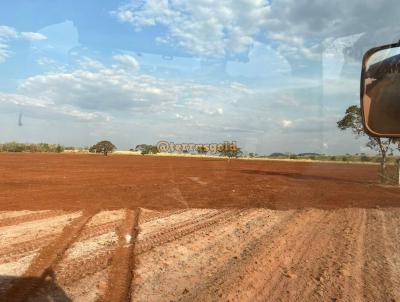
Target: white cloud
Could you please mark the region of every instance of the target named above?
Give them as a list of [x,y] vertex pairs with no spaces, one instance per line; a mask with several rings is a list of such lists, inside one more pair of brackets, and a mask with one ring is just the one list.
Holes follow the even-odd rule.
[[362,53],[372,46],[392,42],[398,40],[398,16],[400,12],[400,7],[396,0],[377,1],[373,0],[355,0],[351,1],[343,0],[334,1],[324,0],[317,1],[303,0],[279,0],[271,2],[271,10],[270,17],[267,22],[267,37],[278,40],[283,52],[288,57],[295,55],[301,57],[311,56],[318,59],[317,55],[322,53],[323,49],[318,47],[327,39],[334,40],[338,38],[364,34],[358,43],[351,46],[357,60],[361,59]]
[[[177,79],[168,79],[131,72],[131,66],[113,64],[108,66],[89,58],[84,58],[79,61],[78,68],[69,72],[55,70],[50,73],[41,74],[27,78],[21,81],[18,89],[21,97],[28,96],[33,100],[38,100],[39,108],[63,108],[64,112],[68,109],[69,115],[81,113],[86,116],[90,113],[103,113],[107,115],[134,114],[174,114],[177,119],[190,120],[200,116],[211,118],[224,115],[225,107],[233,104],[252,93],[251,89],[242,84],[226,82],[207,84],[189,80]],[[31,106],[31,103],[27,104],[20,99],[18,103],[22,106]]]
[[175,116],[176,118],[184,121],[188,121],[193,119],[193,116],[189,114],[190,115],[176,113]]
[[21,83],[20,88],[26,94],[39,97],[50,100],[57,104],[69,104],[87,110],[100,110],[104,111],[113,110],[151,110],[154,106],[158,106],[175,101],[175,91],[164,81],[148,76],[134,76],[122,69],[118,68],[104,68],[99,70],[79,69],[75,70],[69,73],[61,72],[34,76],[27,79]]
[[[191,98],[190,100],[185,103],[185,105],[188,109],[193,110],[206,115],[211,116],[223,115],[224,111],[222,107],[220,107],[221,103],[218,104],[214,102],[214,103],[209,101],[207,95],[207,93],[205,93],[200,90],[198,90],[197,95],[199,95],[195,98]],[[221,98],[217,98],[217,96],[214,97],[220,101],[224,101],[228,103],[229,99]],[[210,88],[215,92],[219,93],[222,91],[218,91],[218,88],[214,87],[207,87]]]
[[8,48],[9,48],[7,44],[1,42],[1,39],[0,41],[0,63],[4,62],[11,54],[11,53]]
[[47,38],[45,36],[39,33],[29,32],[23,32],[19,33],[15,28],[2,25],[4,26],[0,26],[0,63],[4,62],[5,60],[13,54],[13,52],[9,50],[9,43],[11,40],[22,39],[32,41],[41,40]]
[[97,70],[104,69],[105,67],[102,63],[98,61],[88,57],[84,57],[78,60],[78,62],[79,66],[83,69],[88,70]]
[[291,128],[293,125],[293,121],[289,120],[282,120],[281,123],[282,127],[286,129],[289,128]]
[[358,54],[370,46],[397,41],[399,28],[392,25],[397,24],[400,7],[396,0],[355,0],[351,1],[345,0],[334,1],[326,0],[317,1],[305,0],[279,0],[275,1],[261,0],[252,1],[246,0],[223,0],[217,1],[201,0],[193,1],[171,0],[147,0],[137,1],[131,0],[128,4],[122,5],[111,13],[121,22],[126,22],[132,24],[136,31],[146,27],[160,25],[167,29],[166,34],[157,38],[157,41],[181,48],[196,56],[209,57],[228,57],[240,54],[247,54],[256,41],[271,44],[279,53],[292,60],[320,60],[323,49],[322,44],[325,39],[345,37],[350,35],[366,33],[364,38],[357,45],[353,45],[353,51]]
[[139,68],[139,64],[135,58],[129,55],[123,54],[125,55],[114,55],[113,58],[116,61],[121,63],[125,66],[133,69],[134,70],[138,70]]
[[31,97],[19,94],[14,94],[0,93],[0,108],[7,109],[16,109],[20,110],[23,108],[25,113],[31,116],[49,119],[70,118],[77,120],[83,121],[110,120],[110,116],[103,112],[85,112],[67,104],[60,106],[56,105],[50,101],[38,98]]
[[4,62],[12,53],[9,49],[8,41],[11,39],[15,39],[18,35],[17,31],[13,28],[8,26],[0,26],[0,63]]
[[7,26],[0,26],[0,39],[5,39],[16,38],[18,37],[18,33],[15,28]]
[[212,2],[208,0],[187,1],[175,0],[168,1],[148,0],[138,4],[133,1],[129,4],[121,6],[111,13],[120,21],[131,23],[136,30],[149,26],[162,25],[169,29],[165,36],[158,37],[158,41],[179,47],[196,56],[213,57],[223,57],[246,53],[253,44],[257,35],[265,29],[265,23],[270,11],[270,7],[267,0],[250,1],[246,0],[223,0]]
[[47,38],[46,36],[40,33],[32,32],[21,32],[20,35],[23,39],[30,41],[35,41],[46,40]]

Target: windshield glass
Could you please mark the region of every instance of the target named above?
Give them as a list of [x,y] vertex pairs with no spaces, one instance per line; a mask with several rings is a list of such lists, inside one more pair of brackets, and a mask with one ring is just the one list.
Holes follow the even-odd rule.
[[[0,301],[11,301],[186,301],[400,301],[399,217],[400,143],[398,139],[373,137],[363,127],[364,114],[377,107],[370,99],[390,96],[392,101],[378,107],[396,109],[399,89],[386,90],[398,77],[387,77],[388,57],[398,58],[399,48],[376,53],[368,62],[365,85],[367,107],[360,107],[360,78],[363,54],[371,48],[398,42],[400,7],[396,0],[313,1],[309,0],[67,0],[16,0],[0,2]],[[399,111],[390,110],[391,124],[384,122],[383,129],[397,129]]]

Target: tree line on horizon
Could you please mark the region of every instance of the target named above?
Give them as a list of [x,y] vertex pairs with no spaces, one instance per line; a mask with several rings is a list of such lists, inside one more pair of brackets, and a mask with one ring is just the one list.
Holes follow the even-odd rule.
[[8,143],[0,143],[0,152],[52,152],[59,153],[63,152],[66,148],[62,145],[58,144],[38,143],[37,144],[31,143],[6,142]]
[[[366,155],[365,153],[357,154],[330,155],[311,152],[300,153],[278,152],[274,152],[269,155],[264,155],[253,152],[244,155],[240,148],[237,152],[228,150],[222,150],[217,154],[221,156],[232,157],[267,158],[298,159],[323,160],[338,161],[360,161],[364,162],[373,161],[371,162],[381,161],[381,157],[371,156]],[[101,141],[90,147],[80,147],[66,146],[59,144],[37,143],[27,143],[9,142],[0,144],[0,152],[52,152],[59,153],[70,150],[87,151],[91,153],[101,153],[105,155],[105,150],[107,154],[116,150],[116,146],[109,141],[105,140],[106,141]],[[151,154],[157,154],[158,152],[157,146],[149,144],[140,144],[133,148],[128,150],[130,151],[139,152],[144,155]],[[208,150],[204,147],[199,147],[196,151],[197,154],[204,155],[208,154]],[[385,162],[387,161],[389,156],[393,154],[393,147],[386,152],[385,158]],[[186,151],[182,151],[183,154],[190,153]],[[349,119],[347,116],[347,122]]]
[[[141,152],[142,155],[152,154],[156,154],[160,152],[159,151],[157,147],[158,146],[145,144],[139,144],[141,145],[137,145],[134,149],[130,149],[130,151],[136,151]],[[243,155],[243,153],[240,148],[235,149],[237,150],[232,150],[225,145],[224,143],[222,149],[217,152],[221,156],[225,156],[230,158],[235,157],[239,157]],[[199,146],[196,151],[196,153],[201,155],[205,155],[209,153],[209,150],[204,146]],[[191,154],[188,150],[184,150],[180,153],[187,154]]]
[[[387,166],[388,156],[393,154],[393,150],[400,150],[400,139],[374,137],[367,134],[364,129],[362,121],[362,116],[360,107],[356,105],[352,105],[347,108],[344,116],[341,120],[337,121],[337,127],[343,131],[350,129],[356,138],[367,137],[368,140],[365,146],[378,154],[380,166],[380,174],[381,182],[387,182]],[[0,152],[53,152],[60,153],[66,150],[77,150],[73,147],[68,147],[58,144],[39,143],[37,144],[27,143],[9,142],[0,144]],[[299,158],[305,158],[313,160],[326,159],[335,161],[338,160],[337,156],[328,156],[316,153],[303,153],[297,154],[275,152],[268,156],[261,156],[255,153],[249,153],[247,157],[254,158],[259,158],[268,157],[296,159]],[[116,150],[116,146],[108,140],[102,140],[89,148],[79,148],[82,150],[87,150],[92,153],[100,153],[106,156]],[[142,155],[155,154],[159,152],[156,145],[140,144],[129,151],[139,151]],[[241,157],[245,155],[240,148],[233,150],[223,148],[222,150],[219,150],[218,155],[230,158],[235,157]],[[196,150],[198,154],[206,155],[210,152],[204,147],[200,147]],[[369,156],[362,154],[359,161],[371,161]],[[347,154],[341,157],[342,161],[347,161],[352,155]],[[187,150],[181,153],[189,153]]]

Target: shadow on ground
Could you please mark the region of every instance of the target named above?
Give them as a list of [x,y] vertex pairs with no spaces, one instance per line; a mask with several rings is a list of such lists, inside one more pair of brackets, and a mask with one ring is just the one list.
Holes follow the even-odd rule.
[[300,173],[290,172],[267,171],[259,170],[241,170],[242,173],[249,174],[257,175],[270,176],[274,176],[285,177],[298,180],[314,180],[319,181],[323,180],[327,181],[331,181],[347,183],[366,184],[374,184],[374,182],[368,181],[361,181],[345,179],[330,177],[319,175],[309,175]]
[[[33,277],[20,277],[4,275],[0,275],[0,302],[16,302],[20,301],[41,302],[72,302],[72,301],[61,287],[56,283],[54,274],[48,274],[46,279]],[[25,296],[27,292],[31,292],[27,297]]]

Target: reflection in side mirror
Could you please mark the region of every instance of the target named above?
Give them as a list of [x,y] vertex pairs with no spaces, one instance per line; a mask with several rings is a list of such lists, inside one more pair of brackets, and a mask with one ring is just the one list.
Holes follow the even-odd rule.
[[388,137],[400,137],[400,44],[393,44],[371,49],[365,55],[363,61],[361,81],[361,105],[364,125],[366,132],[373,136]]

